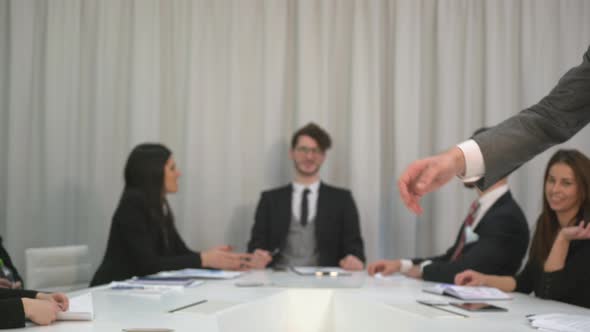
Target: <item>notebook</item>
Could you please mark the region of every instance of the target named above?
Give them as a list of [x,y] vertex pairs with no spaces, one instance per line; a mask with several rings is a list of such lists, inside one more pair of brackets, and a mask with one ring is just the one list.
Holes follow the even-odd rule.
[[424,293],[425,292],[441,295],[448,295],[465,301],[478,300],[508,300],[513,298],[508,294],[503,292],[496,288],[479,286],[480,287],[466,286],[460,286],[449,284],[436,284],[432,286],[423,288]]

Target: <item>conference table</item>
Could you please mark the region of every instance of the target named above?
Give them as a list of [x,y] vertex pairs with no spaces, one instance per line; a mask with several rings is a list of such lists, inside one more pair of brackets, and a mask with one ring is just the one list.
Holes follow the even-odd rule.
[[119,331],[132,328],[167,328],[177,332],[192,331],[215,332],[255,331],[259,332],[276,331],[310,332],[411,331],[534,331],[525,316],[532,314],[553,313],[564,313],[590,315],[590,310],[558,302],[540,299],[525,294],[513,293],[511,300],[487,301],[508,309],[508,312],[468,312],[458,308],[448,306],[440,307],[446,311],[418,303],[417,299],[450,302],[452,298],[423,292],[423,288],[433,284],[399,275],[378,278],[369,276],[364,272],[356,272],[351,275],[334,277],[302,276],[292,272],[265,270],[249,271],[236,279],[224,280],[208,280],[197,286],[159,294],[144,294],[131,290],[115,290],[105,286],[77,291],[69,296],[91,292],[95,315],[93,321],[61,321],[48,326],[28,326],[26,331],[61,332],[86,332]]

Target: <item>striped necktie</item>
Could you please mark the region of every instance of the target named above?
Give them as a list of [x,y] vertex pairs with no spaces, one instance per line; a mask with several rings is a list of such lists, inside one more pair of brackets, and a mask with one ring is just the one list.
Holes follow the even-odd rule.
[[479,200],[475,200],[471,205],[469,212],[464,221],[461,231],[460,239],[452,256],[451,261],[455,261],[459,258],[462,253],[466,241],[465,228],[473,225],[477,211],[480,205]]

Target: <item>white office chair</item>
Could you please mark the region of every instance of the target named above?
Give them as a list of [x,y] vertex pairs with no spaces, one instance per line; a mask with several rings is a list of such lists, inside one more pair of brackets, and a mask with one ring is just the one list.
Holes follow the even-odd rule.
[[77,245],[75,246],[47,247],[48,248],[30,248],[25,250],[26,268],[26,274],[25,287],[29,289],[56,292],[56,291],[63,292],[71,291],[88,287],[91,276],[91,266],[88,260],[88,245]]

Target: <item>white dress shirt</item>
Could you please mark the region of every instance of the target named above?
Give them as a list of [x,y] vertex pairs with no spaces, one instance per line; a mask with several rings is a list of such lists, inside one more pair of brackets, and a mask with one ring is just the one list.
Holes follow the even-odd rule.
[[317,210],[317,203],[319,192],[320,181],[319,180],[309,185],[304,185],[299,183],[293,182],[292,207],[292,213],[296,220],[300,220],[301,208],[301,201],[303,194],[304,189],[309,188],[310,192],[307,197],[308,199],[308,224],[312,222],[315,218]]
[[479,147],[477,143],[472,139],[470,139],[457,145],[458,148],[462,150],[464,156],[465,162],[465,174],[461,178],[463,182],[474,182],[480,179],[485,173],[485,166],[483,156]]

